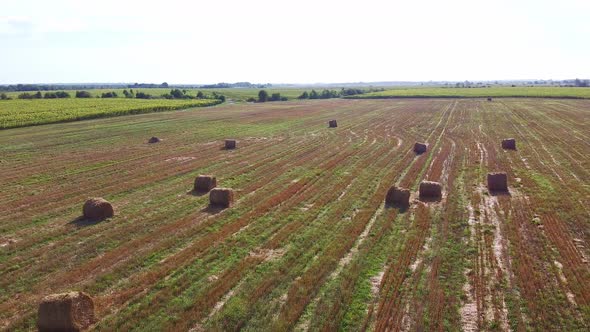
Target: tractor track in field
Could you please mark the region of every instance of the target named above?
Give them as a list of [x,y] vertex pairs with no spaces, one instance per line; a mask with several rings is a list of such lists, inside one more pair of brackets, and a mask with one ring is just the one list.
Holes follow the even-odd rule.
[[[405,247],[406,251],[400,256],[411,257],[411,260],[406,260],[399,271],[397,267],[390,266],[381,282],[381,291],[379,297],[379,304],[375,319],[374,328],[379,331],[392,328],[397,329],[401,328],[404,316],[404,306],[403,301],[408,301],[411,299],[395,296],[390,298],[387,294],[394,294],[399,293],[404,286],[404,281],[406,280],[404,268],[411,268],[415,263],[415,267],[421,264],[420,254],[428,241],[427,232],[431,225],[425,220],[430,213],[425,205],[418,203],[414,224],[416,227],[417,237],[413,238],[411,244]],[[430,134],[427,141],[431,142],[428,155],[433,156],[435,155],[457,103],[447,106],[443,112],[435,128]],[[433,165],[437,164],[437,173],[441,173],[440,169],[442,162],[436,163],[439,159],[435,158],[426,166],[426,156],[421,156],[422,162],[418,163],[414,163],[410,170],[404,176],[405,182],[400,182],[406,186],[415,188],[418,184],[420,180],[419,174],[428,174],[432,169]],[[405,275],[399,275],[403,270]],[[436,139],[433,143],[433,135]],[[387,293],[383,293],[387,288]],[[409,212],[414,213],[413,209]],[[390,275],[394,272],[394,276]],[[369,308],[369,312],[373,311]]]

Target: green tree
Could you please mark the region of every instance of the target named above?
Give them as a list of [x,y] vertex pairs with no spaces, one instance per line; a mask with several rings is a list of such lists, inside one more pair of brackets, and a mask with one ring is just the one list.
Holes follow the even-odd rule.
[[184,94],[181,90],[177,89],[172,89],[170,93],[171,96],[175,99],[182,99],[186,96]]
[[281,100],[281,96],[280,93],[273,93],[270,98],[269,101],[279,101]]
[[70,94],[67,92],[63,91],[60,91],[56,92],[57,99],[58,98],[70,98]]
[[132,91],[132,89],[130,93],[129,91],[125,89],[124,91],[123,89],[123,93],[126,98],[133,98],[134,96],[134,95]]
[[137,92],[136,97],[138,99],[151,99],[153,98],[152,95],[142,92]]
[[87,91],[76,91],[75,96],[77,98],[90,98],[92,97],[90,93]]
[[310,98],[308,93],[309,92],[305,91],[297,98],[300,99],[308,99]]
[[267,92],[264,90],[260,90],[258,94],[258,102],[264,102],[268,101],[269,96]]
[[18,95],[18,99],[33,99],[33,95],[27,92],[23,92],[25,93],[22,93]]
[[116,98],[118,96],[116,92],[112,91],[114,92],[110,92],[102,93],[101,97],[104,98]]

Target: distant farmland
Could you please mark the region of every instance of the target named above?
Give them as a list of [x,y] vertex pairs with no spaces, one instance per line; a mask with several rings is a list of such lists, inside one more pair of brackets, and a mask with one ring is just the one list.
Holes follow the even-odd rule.
[[502,87],[480,88],[427,88],[401,88],[371,93],[349,97],[350,98],[418,98],[425,97],[442,98],[497,97],[524,97],[547,98],[590,98],[590,88],[568,87]]
[[[51,123],[67,122],[125,115],[139,114],[183,109],[216,105],[223,102],[221,98],[230,102],[242,102],[253,99],[258,101],[258,95],[261,90],[265,90],[269,96],[279,94],[281,98],[296,99],[304,92],[311,92],[313,88],[257,89],[228,88],[222,89],[188,89],[182,90],[182,96],[175,99],[166,99],[165,97],[171,98],[171,88],[144,88],[140,89],[96,89],[82,90],[88,97],[72,97],[76,95],[76,90],[65,90],[67,98],[47,98],[47,94],[55,94],[56,91],[49,91],[39,92],[40,98],[20,99],[19,95],[34,95],[38,92],[14,92],[2,93],[7,98],[0,100],[0,129],[21,127]],[[340,90],[336,88],[327,88],[336,92],[328,98],[337,97]],[[140,93],[146,94],[149,98],[145,99],[138,98]],[[198,91],[205,94],[196,99]],[[111,97],[100,97],[108,92]],[[124,96],[131,91],[130,98]],[[325,91],[318,88],[317,93]],[[317,98],[325,98],[318,95]]]
[[[335,99],[252,104],[233,104],[188,111],[158,113],[2,130],[0,135],[0,330],[35,330],[38,304],[43,295],[81,289],[94,297],[98,321],[93,330],[156,330],[333,331],[440,330],[587,331],[590,325],[590,100],[564,99],[419,99],[371,100]],[[219,212],[207,209],[208,197],[190,193],[197,174],[214,174],[220,186],[235,188],[238,200],[233,207]],[[116,216],[100,223],[77,223],[85,199],[100,195],[115,204]],[[395,184],[412,190],[412,205],[405,211],[383,205],[385,193]],[[508,175],[510,194],[491,195],[485,187],[487,172],[505,171]],[[439,181],[444,189],[440,202],[420,201],[415,193],[421,180]],[[515,137],[518,149],[510,152],[499,147],[502,138]],[[418,156],[411,150],[417,140],[429,143],[427,152]],[[222,150],[224,138],[237,138],[237,150]],[[151,135],[164,139],[158,144],[145,143]],[[326,128],[330,119],[338,120],[338,128]]]

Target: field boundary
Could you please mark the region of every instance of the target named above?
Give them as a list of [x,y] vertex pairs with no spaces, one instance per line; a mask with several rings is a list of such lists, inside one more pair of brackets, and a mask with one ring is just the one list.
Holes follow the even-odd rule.
[[344,99],[468,99],[495,98],[524,98],[547,99],[582,99],[580,100],[590,99],[590,97],[574,96],[537,96],[515,95],[508,95],[498,96],[492,95],[470,96],[461,96],[439,95],[400,95],[380,96],[358,95],[342,97]]

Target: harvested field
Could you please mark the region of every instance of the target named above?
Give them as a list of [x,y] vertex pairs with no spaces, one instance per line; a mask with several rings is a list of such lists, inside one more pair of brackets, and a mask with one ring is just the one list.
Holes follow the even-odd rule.
[[[0,330],[35,330],[39,302],[49,294],[83,291],[93,298],[96,320],[91,330],[346,330],[426,330],[496,330],[581,331],[590,329],[590,99],[522,99],[406,99],[335,99],[258,104],[232,104],[190,111],[157,113],[1,130],[0,135],[0,287]],[[412,199],[408,209],[385,208],[385,197],[392,186],[407,188],[415,196],[422,181],[441,182],[444,197],[435,203]],[[219,184],[235,191],[235,201],[228,209],[210,209],[208,196],[191,194],[198,174],[214,174]],[[99,223],[78,223],[80,207],[88,197],[103,197],[116,207],[116,215]],[[507,175],[511,195],[489,195],[486,174],[500,170]],[[222,147],[228,133],[240,143],[236,151],[225,151]],[[518,140],[518,150],[503,150],[500,142],[508,136]],[[429,142],[427,152],[417,155],[413,150],[414,142]],[[160,144],[145,144],[152,132],[165,139]],[[325,129],[330,119],[339,119],[338,131]]]

